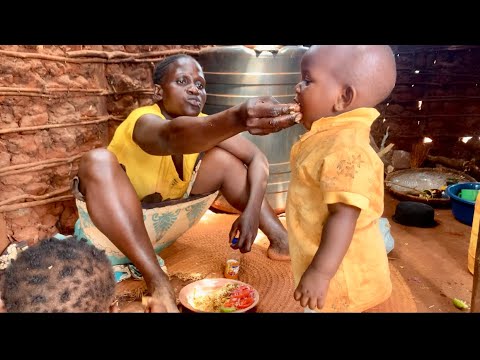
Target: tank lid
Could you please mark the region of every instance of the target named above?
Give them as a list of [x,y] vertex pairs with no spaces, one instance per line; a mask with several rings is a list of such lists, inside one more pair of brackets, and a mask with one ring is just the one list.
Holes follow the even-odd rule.
[[267,51],[271,51],[275,52],[279,50],[283,45],[243,45],[250,48],[258,52]]

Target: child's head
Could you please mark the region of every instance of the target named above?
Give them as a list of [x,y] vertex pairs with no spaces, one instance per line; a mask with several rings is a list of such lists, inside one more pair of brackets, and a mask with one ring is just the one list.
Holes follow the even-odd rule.
[[1,296],[6,312],[108,312],[114,299],[115,289],[115,283],[112,266],[104,251],[100,250],[85,241],[70,237],[64,240],[53,238],[40,241],[19,254],[17,259],[13,260],[5,272],[0,289]]
[[334,116],[360,107],[374,107],[387,98],[395,86],[396,76],[396,67],[394,54],[388,45],[314,45],[304,55],[301,62],[302,81],[296,87],[296,101],[300,104],[303,115],[302,122],[306,128],[310,129],[313,122],[323,117]]
[[156,65],[153,77],[157,102],[161,109],[162,113],[168,120],[179,116],[197,116],[204,107],[206,99],[205,80],[203,71],[200,65],[195,59],[188,55],[182,54],[168,57],[163,60]]

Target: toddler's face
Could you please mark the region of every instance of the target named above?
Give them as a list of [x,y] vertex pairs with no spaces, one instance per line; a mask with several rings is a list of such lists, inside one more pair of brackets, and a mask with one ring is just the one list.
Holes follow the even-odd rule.
[[334,59],[330,54],[328,50],[323,50],[322,47],[313,47],[304,54],[301,63],[301,67],[302,81],[295,86],[296,93],[295,101],[300,105],[303,116],[301,122],[309,131],[313,123],[320,118],[334,115],[334,105],[337,97],[341,89],[331,70],[333,66],[332,62]]
[[169,66],[168,72],[162,85],[163,92],[162,97],[163,108],[167,114],[163,114],[168,118],[174,118],[178,116],[196,116],[200,113],[204,106],[206,101],[205,78],[201,67],[196,61],[188,58],[180,58]]

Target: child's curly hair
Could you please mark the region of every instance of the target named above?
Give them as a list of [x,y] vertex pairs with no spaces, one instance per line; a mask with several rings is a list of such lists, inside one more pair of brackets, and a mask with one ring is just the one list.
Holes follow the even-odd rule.
[[40,241],[19,254],[18,258],[12,262],[6,270],[0,288],[1,296],[7,312],[106,312],[114,299],[115,289],[115,281],[111,264],[104,251],[100,250],[83,240],[79,240],[74,237],[70,237],[64,240],[53,238]]

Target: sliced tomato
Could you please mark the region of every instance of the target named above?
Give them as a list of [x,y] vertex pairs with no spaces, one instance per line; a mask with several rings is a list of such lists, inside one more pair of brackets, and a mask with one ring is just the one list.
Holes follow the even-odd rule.
[[230,307],[234,307],[235,305],[235,303],[233,299],[230,299],[226,301],[223,305],[223,307],[230,308]]
[[237,288],[231,292],[227,301],[226,300],[222,307],[229,308],[235,307],[237,309],[243,309],[248,307],[253,304],[254,300],[254,291],[251,287],[242,285]]
[[239,309],[243,309],[248,307],[253,304],[254,300],[253,297],[247,297],[241,299],[236,303],[236,307]]
[[253,289],[247,286],[240,286],[239,288],[232,292],[231,298],[242,298],[251,296],[253,293]]
[[237,290],[242,291],[246,290],[250,291],[252,290],[251,287],[245,285],[241,285]]
[[250,294],[251,292],[245,289],[246,290],[242,290],[238,292],[233,293],[232,296],[233,297],[238,298],[242,298],[250,296]]

